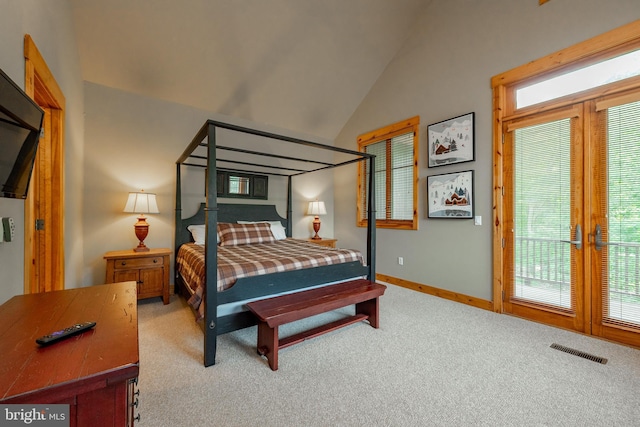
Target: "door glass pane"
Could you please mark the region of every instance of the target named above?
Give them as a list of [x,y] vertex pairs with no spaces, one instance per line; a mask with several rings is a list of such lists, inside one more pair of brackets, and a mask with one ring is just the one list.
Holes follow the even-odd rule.
[[606,251],[603,261],[605,264],[603,294],[604,318],[620,322],[630,323],[640,326],[640,112],[640,101],[607,109],[607,179],[608,207],[607,214],[608,222],[603,239],[607,244],[601,250]]
[[571,253],[571,245],[562,241],[572,239],[571,218],[572,195],[571,186],[571,125],[570,118],[515,130],[514,211],[514,251],[513,294],[515,298],[570,311],[574,307]]

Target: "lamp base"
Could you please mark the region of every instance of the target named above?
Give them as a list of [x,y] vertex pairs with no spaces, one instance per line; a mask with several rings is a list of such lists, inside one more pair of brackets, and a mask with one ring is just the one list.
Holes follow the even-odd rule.
[[136,252],[145,252],[150,250],[144,243],[144,239],[147,237],[148,233],[149,226],[144,215],[142,215],[138,218],[138,222],[134,226],[136,237],[138,238],[139,242],[138,246],[132,250]]
[[313,223],[313,227],[315,234],[312,238],[314,240],[320,240],[322,239],[318,234],[321,224],[319,217],[320,216],[315,216]]

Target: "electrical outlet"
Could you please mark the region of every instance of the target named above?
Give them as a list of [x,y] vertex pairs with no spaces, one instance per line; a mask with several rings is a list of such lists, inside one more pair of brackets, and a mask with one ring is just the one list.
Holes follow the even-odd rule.
[[402,266],[404,262],[403,257],[398,257],[398,264]]

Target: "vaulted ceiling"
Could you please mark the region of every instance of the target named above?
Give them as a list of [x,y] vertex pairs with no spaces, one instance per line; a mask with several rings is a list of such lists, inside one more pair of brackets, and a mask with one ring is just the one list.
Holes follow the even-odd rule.
[[417,17],[433,0],[89,0],[71,0],[83,80],[153,98],[174,102],[218,113],[333,140],[345,124],[413,30]]

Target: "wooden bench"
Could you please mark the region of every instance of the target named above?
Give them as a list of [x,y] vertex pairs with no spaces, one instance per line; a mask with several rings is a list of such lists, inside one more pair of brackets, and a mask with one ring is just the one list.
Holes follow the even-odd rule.
[[[258,330],[257,345],[258,353],[267,357],[269,365],[273,371],[278,369],[278,350],[351,324],[366,320],[375,328],[379,328],[379,305],[378,298],[384,293],[386,286],[367,280],[359,279],[337,284],[251,302],[246,305],[258,317]],[[347,306],[355,303],[355,315],[351,316],[281,339],[278,336],[278,326]]]

